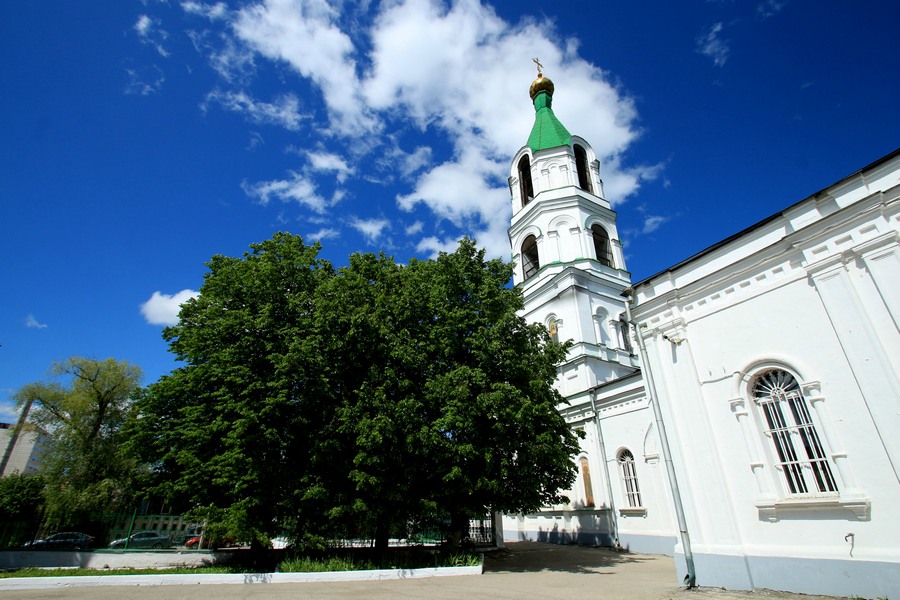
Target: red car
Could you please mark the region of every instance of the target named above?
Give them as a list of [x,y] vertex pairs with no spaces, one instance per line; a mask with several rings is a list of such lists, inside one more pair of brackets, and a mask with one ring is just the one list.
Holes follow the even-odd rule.
[[[211,547],[216,548],[222,547],[229,548],[235,544],[234,538],[228,537],[219,540],[215,540],[211,545],[211,539],[207,537],[208,538],[203,538],[203,548],[207,549]],[[195,549],[200,548],[201,536],[195,536],[188,539],[185,543],[185,547],[189,549]]]

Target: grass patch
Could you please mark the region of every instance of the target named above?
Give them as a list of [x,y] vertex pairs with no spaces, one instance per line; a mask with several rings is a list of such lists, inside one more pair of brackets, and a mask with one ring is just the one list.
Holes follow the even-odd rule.
[[279,572],[319,572],[388,569],[406,569],[450,567],[478,566],[481,561],[481,554],[466,552],[452,553],[394,552],[383,556],[356,556],[350,555],[338,556],[310,557],[302,556],[285,559],[278,566]]

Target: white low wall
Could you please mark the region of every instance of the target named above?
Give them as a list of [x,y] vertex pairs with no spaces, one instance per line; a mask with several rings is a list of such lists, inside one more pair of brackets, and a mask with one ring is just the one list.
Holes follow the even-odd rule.
[[73,587],[182,585],[215,584],[296,583],[354,581],[372,581],[470,575],[480,575],[483,570],[483,564],[471,567],[452,567],[413,569],[391,569],[358,571],[311,573],[274,573],[171,575],[119,575],[97,576],[57,577],[11,578],[0,580],[0,590],[48,589]]
[[230,557],[229,552],[183,551],[134,552],[130,551],[27,551],[18,550],[0,552],[0,569],[15,569],[28,567],[51,568],[75,567],[92,569],[115,568],[159,568],[208,566],[215,564],[224,564]]

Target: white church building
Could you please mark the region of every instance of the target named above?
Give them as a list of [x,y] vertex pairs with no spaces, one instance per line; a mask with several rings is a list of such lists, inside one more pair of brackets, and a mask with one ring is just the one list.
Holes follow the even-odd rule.
[[510,179],[513,213],[509,235],[516,267],[514,282],[524,291],[526,319],[547,324],[553,338],[574,343],[559,371],[558,389],[569,403],[559,408],[572,427],[585,432],[576,461],[578,476],[567,503],[529,514],[503,516],[504,539],[620,546],[631,551],[675,555],[678,573],[699,585],[741,589],[764,588],[831,595],[900,596],[900,177],[900,150],[644,281],[632,282],[617,235],[616,214],[604,197],[598,162],[588,141],[570,134],[552,112],[553,82],[539,74],[530,90],[536,113],[533,131],[512,162]]

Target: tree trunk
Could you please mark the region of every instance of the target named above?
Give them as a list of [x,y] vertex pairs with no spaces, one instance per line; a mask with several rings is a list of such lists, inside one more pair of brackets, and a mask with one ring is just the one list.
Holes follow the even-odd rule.
[[448,548],[452,551],[459,548],[468,534],[469,520],[467,515],[460,513],[455,513],[451,515],[450,529],[448,533]]

